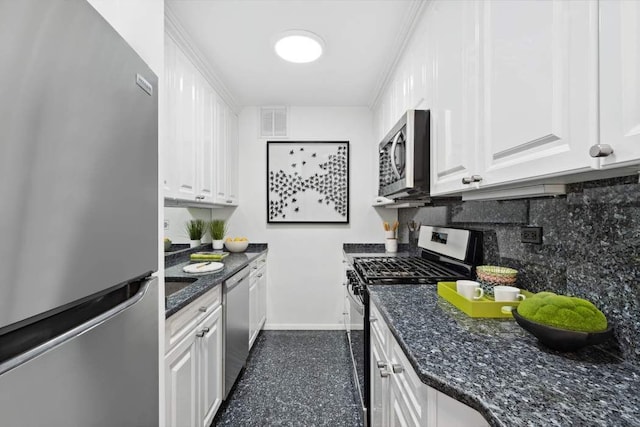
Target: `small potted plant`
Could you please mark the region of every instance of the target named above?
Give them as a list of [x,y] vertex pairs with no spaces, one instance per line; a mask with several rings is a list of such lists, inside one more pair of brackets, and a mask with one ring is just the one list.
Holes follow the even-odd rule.
[[204,220],[199,219],[195,219],[186,222],[185,227],[190,240],[190,247],[195,247],[200,246],[202,237],[203,237],[206,231],[206,224]]
[[227,229],[225,220],[212,220],[209,224],[209,230],[212,240],[212,245],[213,249],[223,249],[224,237],[226,233]]

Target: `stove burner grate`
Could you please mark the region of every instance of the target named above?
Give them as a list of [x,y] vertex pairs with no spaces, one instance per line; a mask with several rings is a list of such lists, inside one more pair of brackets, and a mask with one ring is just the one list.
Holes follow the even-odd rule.
[[354,266],[361,276],[367,281],[371,283],[375,282],[382,283],[396,283],[403,281],[421,283],[435,283],[435,281],[461,278],[461,274],[432,261],[417,257],[362,257],[354,259]]

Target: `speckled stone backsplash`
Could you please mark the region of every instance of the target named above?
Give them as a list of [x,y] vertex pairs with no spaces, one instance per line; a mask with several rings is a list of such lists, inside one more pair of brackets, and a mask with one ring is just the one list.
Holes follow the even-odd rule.
[[[413,243],[416,236],[409,236],[406,225],[409,220],[419,221],[424,225],[444,225],[482,230],[484,234],[484,248],[485,264],[506,266],[518,269],[518,286],[534,292],[545,290],[589,299],[604,312],[613,326],[623,357],[630,362],[640,365],[640,186],[637,175],[568,185],[566,196],[559,197],[504,201],[435,202],[434,206],[399,210],[399,241]],[[541,245],[520,243],[522,225],[543,227],[543,241]]]

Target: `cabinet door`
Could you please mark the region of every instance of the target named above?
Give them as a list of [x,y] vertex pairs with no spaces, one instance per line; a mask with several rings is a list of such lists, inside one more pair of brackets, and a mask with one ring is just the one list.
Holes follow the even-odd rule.
[[370,409],[371,427],[383,427],[389,425],[389,414],[388,410],[389,402],[389,374],[387,371],[388,367],[386,365],[388,362],[384,349],[384,345],[380,340],[377,334],[372,333],[370,337]]
[[215,202],[221,204],[225,203],[227,199],[226,186],[226,165],[227,115],[227,107],[220,97],[216,97],[215,109],[216,119],[215,123],[216,129],[214,147],[215,169]]
[[231,205],[238,205],[239,169],[239,150],[238,127],[238,116],[229,109],[227,117],[227,124],[226,165],[225,163],[226,171],[225,177],[226,183],[226,189],[227,197],[224,204]]
[[202,323],[202,327],[199,332],[199,348],[199,367],[198,374],[200,383],[199,394],[200,416],[199,420],[202,427],[209,427],[222,401],[223,395],[222,334],[222,306],[218,306]]
[[475,174],[476,160],[479,141],[478,120],[479,104],[478,86],[479,74],[479,38],[476,28],[478,17],[480,2],[464,0],[458,1],[437,1],[433,3],[428,16],[429,37],[430,41],[429,46],[432,56],[433,78],[431,88],[433,95],[433,103],[431,111],[431,190],[434,195],[447,193],[469,187],[462,184],[461,178]]
[[196,427],[199,423],[197,408],[197,386],[198,382],[197,371],[197,364],[195,334],[190,334],[165,357],[165,377],[166,387],[165,391],[166,413],[166,426],[171,427]]
[[396,377],[394,375],[389,382],[389,396],[390,400],[389,415],[389,426],[397,427],[419,426],[420,423],[416,415],[411,409],[407,401],[407,396],[403,395],[403,392]]
[[174,41],[167,36],[165,39],[165,66],[164,85],[163,89],[164,97],[163,121],[165,128],[165,137],[162,143],[163,175],[163,189],[164,197],[169,198],[176,198],[176,181],[175,174],[177,170],[176,153],[177,139],[175,118],[177,113],[178,85],[176,58],[176,51],[177,47]]
[[213,153],[214,147],[214,131],[215,110],[214,108],[215,96],[213,90],[206,81],[202,79],[200,88],[201,100],[199,104],[201,111],[199,115],[201,122],[199,129],[201,135],[198,141],[199,146],[197,163],[198,181],[198,189],[197,193],[201,197],[200,201],[212,203],[214,199],[214,167],[213,163],[214,157]]
[[613,154],[602,159],[603,166],[608,166],[638,163],[640,159],[640,2],[633,0],[608,0],[599,2],[600,13],[600,85],[601,143],[609,145],[613,148]]
[[481,110],[482,130],[483,163],[478,170],[482,177],[481,185],[511,182],[587,169],[592,165],[588,154],[589,146],[597,140],[597,2],[581,1],[496,0],[481,3],[483,101]]
[[196,95],[195,68],[180,49],[176,49],[176,55],[178,92],[175,115],[177,139],[176,154],[177,166],[176,170],[177,186],[177,192],[180,198],[191,200],[195,200],[196,192],[196,145],[195,122]]
[[251,348],[257,336],[258,332],[258,310],[259,300],[257,278],[255,275],[251,279],[249,290],[249,347]]
[[258,291],[258,303],[257,312],[258,318],[257,325],[258,333],[262,328],[266,321],[267,297],[267,274],[266,261],[262,260],[263,264],[263,267],[261,267],[257,274],[258,282],[257,281]]

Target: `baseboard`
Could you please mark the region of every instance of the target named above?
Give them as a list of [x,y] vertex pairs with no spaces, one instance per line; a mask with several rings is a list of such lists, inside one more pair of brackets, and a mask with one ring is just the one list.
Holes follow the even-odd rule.
[[332,324],[276,324],[266,323],[263,328],[265,330],[344,330],[344,324],[340,323]]

